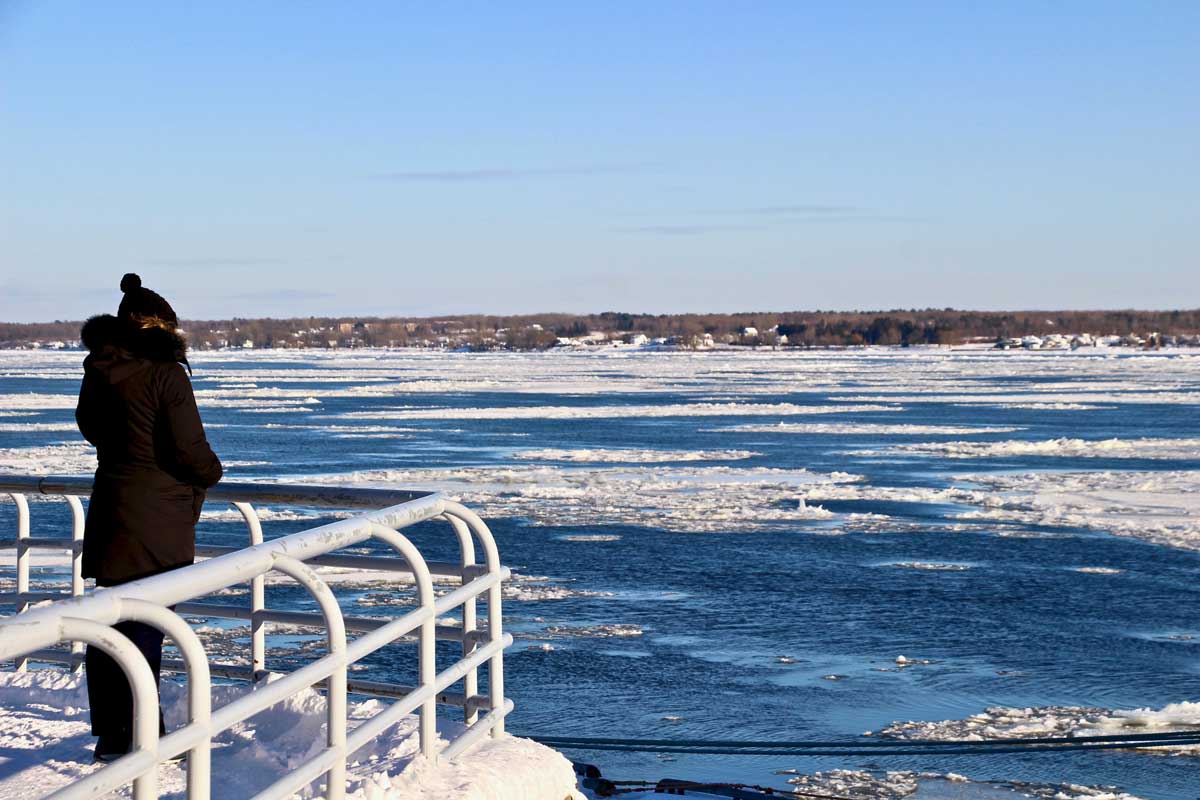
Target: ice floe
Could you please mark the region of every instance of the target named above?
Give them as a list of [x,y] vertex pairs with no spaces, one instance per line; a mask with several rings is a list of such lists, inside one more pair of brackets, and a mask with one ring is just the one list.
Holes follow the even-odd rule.
[[577,419],[622,418],[707,417],[728,416],[786,416],[901,411],[902,407],[895,405],[871,404],[821,405],[800,405],[792,403],[680,403],[657,405],[563,406],[530,406],[447,408],[422,408],[400,407],[394,409],[348,412],[329,416],[342,419],[489,419]]
[[982,490],[957,497],[979,507],[977,511],[960,514],[962,518],[1012,520],[1044,526],[1093,529],[1181,548],[1200,549],[1200,471],[1123,472],[1102,471],[1047,474],[973,475],[968,479]]
[[1035,441],[1015,440],[995,442],[959,441],[892,445],[878,450],[856,451],[852,455],[880,455],[886,453],[920,454],[956,459],[983,458],[1013,456],[1054,456],[1082,458],[1196,459],[1200,459],[1200,438],[1153,438],[1089,440],[1073,438],[1059,438]]
[[6,472],[27,475],[80,475],[94,472],[97,465],[95,449],[83,441],[77,442],[18,448],[0,448],[0,460]]
[[574,542],[612,542],[621,540],[623,536],[612,534],[581,534],[579,535],[565,535],[556,537],[559,541]]
[[[1200,550],[1200,470],[1168,470],[1160,471],[1114,471],[996,474],[971,474],[954,476],[955,485],[944,487],[890,487],[850,481],[816,483],[802,488],[803,495],[813,504],[833,500],[879,501],[955,505],[964,507],[952,517],[965,521],[993,521],[1013,529],[997,531],[1000,536],[1047,537],[1067,535],[1078,529],[1101,531],[1175,547]],[[1066,530],[1028,530],[1023,526]]]
[[17,423],[9,422],[0,423],[0,432],[77,432],[78,428],[75,422],[38,423],[30,422]]
[[1042,800],[1142,800],[1136,796],[1123,792],[1119,787],[1106,785],[1090,786],[1066,783],[1058,784],[1003,780],[993,781],[974,781],[964,776],[953,773],[942,774],[930,772],[834,769],[787,779],[799,791],[832,795],[845,800],[901,800],[909,797],[920,798],[928,792],[930,797],[978,797],[982,798],[1011,797],[1038,798]]
[[907,436],[930,435],[956,435],[1009,433],[1022,431],[1027,428],[1015,426],[957,425],[899,424],[873,423],[799,423],[781,422],[774,424],[745,424],[705,430],[709,432],[746,432],[769,433],[850,435],[903,435]]
[[523,602],[534,602],[553,601],[580,598],[601,598],[614,596],[612,592],[574,588],[557,582],[551,582],[549,578],[542,581],[523,582],[519,579],[515,581],[510,580],[503,585],[502,594],[505,599]]
[[[282,521],[314,520],[333,515],[320,512],[286,508],[277,509],[256,506],[255,511],[260,521]],[[243,521],[244,519],[241,513],[235,509],[207,509],[201,512],[201,520],[220,521]]]
[[546,448],[520,451],[513,454],[514,458],[525,460],[546,461],[635,463],[660,463],[702,461],[735,461],[762,455],[756,452],[741,450],[658,450],[627,448],[609,449],[565,449]]
[[77,394],[73,392],[69,394],[12,393],[0,394],[0,409],[8,410],[41,411],[59,409],[74,409],[77,404]]
[[1023,408],[1077,410],[1111,407],[1117,404],[1150,405],[1200,404],[1200,391],[1169,392],[1143,391],[1132,386],[1125,392],[1097,392],[1084,385],[1078,393],[1043,393],[1034,389],[1028,392],[997,392],[987,389],[976,393],[930,391],[912,395],[907,392],[841,395],[834,398],[849,403],[891,403],[900,404],[941,403],[959,405],[981,405],[1005,408]]
[[644,632],[640,626],[631,624],[610,623],[590,625],[577,625],[559,624],[549,625],[530,635],[536,638],[626,638],[643,636]]
[[757,530],[785,523],[831,520],[835,515],[824,508],[801,501],[803,490],[818,484],[854,481],[856,476],[843,473],[812,473],[802,470],[716,466],[674,468],[670,470],[647,467],[563,467],[530,465],[506,468],[494,467],[362,471],[344,474],[295,477],[295,481],[391,486],[401,484],[413,489],[442,491],[466,498],[485,518],[518,517],[540,525],[572,525],[619,524],[652,527],[683,532]]

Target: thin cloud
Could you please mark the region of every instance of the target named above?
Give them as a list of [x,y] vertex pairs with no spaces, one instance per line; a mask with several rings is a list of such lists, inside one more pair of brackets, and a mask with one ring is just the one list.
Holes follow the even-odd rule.
[[281,259],[276,258],[244,257],[233,256],[235,257],[171,257],[148,259],[141,261],[142,266],[167,267],[247,267],[277,265],[285,262]]
[[653,166],[648,164],[587,164],[534,168],[492,168],[449,170],[405,171],[382,173],[371,176],[374,180],[397,182],[434,182],[451,183],[511,181],[542,178],[569,177],[581,177],[642,172]]
[[928,217],[909,215],[873,213],[862,213],[860,214],[830,214],[821,216],[793,217],[782,218],[777,221],[781,224],[806,223],[818,224],[823,223],[875,223],[928,221]]
[[922,220],[919,216],[885,213],[864,206],[828,204],[797,204],[751,207],[708,213],[718,213],[733,216],[751,216],[771,219],[774,222],[896,222]]
[[12,282],[0,283],[0,294],[7,299],[27,299],[66,298],[90,300],[108,299],[115,294],[119,294],[119,290],[115,285],[111,287],[45,286],[32,286],[27,284]]
[[286,302],[325,299],[335,297],[334,293],[325,291],[296,289],[294,290],[269,290],[222,295],[222,299],[257,301],[269,301]]
[[762,216],[813,216],[842,215],[859,215],[869,213],[870,210],[859,206],[845,205],[799,204],[801,205],[784,205],[766,206],[737,209],[730,211],[712,213],[726,213]]
[[845,204],[790,204],[736,208],[714,209],[693,212],[707,217],[720,216],[730,220],[749,219],[757,220],[752,224],[651,225],[624,230],[651,232],[707,232],[711,230],[778,228],[792,225],[909,222],[923,221],[929,218],[919,216],[884,213],[867,207]]
[[761,226],[753,225],[742,225],[679,224],[675,225],[654,225],[614,228],[614,231],[619,233],[669,236],[680,236],[699,235],[711,233],[754,230],[761,229]]

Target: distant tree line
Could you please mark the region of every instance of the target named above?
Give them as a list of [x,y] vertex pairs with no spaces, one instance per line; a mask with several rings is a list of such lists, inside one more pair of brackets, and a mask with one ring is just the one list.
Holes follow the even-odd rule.
[[[742,344],[779,343],[784,335],[788,346],[807,347],[870,345],[952,344],[1056,333],[1085,333],[1120,336],[1157,333],[1167,336],[1200,336],[1200,309],[1168,311],[967,311],[948,308],[877,311],[811,311],[657,315],[610,312],[595,314],[466,315],[419,318],[330,317],[188,320],[181,323],[194,348],[251,347],[326,347],[449,346],[476,349],[541,349],[553,346],[559,339],[579,339],[595,334],[636,334],[685,342],[707,334],[717,340]],[[76,342],[81,321],[59,321],[43,323],[0,323],[0,348],[22,347],[33,343]]]

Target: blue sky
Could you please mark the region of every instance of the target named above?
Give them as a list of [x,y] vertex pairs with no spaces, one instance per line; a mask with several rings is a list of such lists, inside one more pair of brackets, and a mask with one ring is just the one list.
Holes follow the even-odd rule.
[[654,312],[922,307],[997,308],[1200,307],[1200,2],[891,3],[724,2],[498,3],[302,2],[108,3],[0,0],[0,320],[75,318],[116,307],[120,274],[136,270],[186,317],[628,310]]

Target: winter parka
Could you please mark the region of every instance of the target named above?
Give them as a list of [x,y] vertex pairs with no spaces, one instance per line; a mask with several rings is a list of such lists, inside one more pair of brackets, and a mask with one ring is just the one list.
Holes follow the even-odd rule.
[[180,334],[157,327],[144,328],[108,314],[88,319],[80,333],[88,354],[75,417],[82,435],[97,448],[98,467],[87,513],[82,559],[83,576],[95,578],[98,585],[113,585],[163,572],[194,562],[196,524],[206,491],[221,479],[223,468],[207,441],[186,369],[186,345]]

